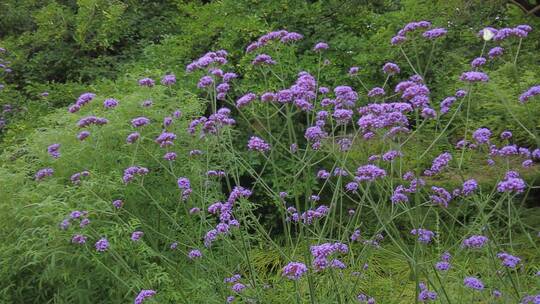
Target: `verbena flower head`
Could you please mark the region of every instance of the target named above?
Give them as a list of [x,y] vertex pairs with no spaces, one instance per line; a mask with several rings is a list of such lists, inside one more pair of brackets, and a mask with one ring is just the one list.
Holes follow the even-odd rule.
[[194,249],[189,251],[188,256],[189,259],[192,260],[198,259],[202,257],[202,254],[200,250]]
[[521,259],[518,257],[512,255],[505,252],[502,252],[497,254],[497,258],[499,258],[500,259],[503,266],[510,268],[515,268],[521,263]]
[[54,172],[55,171],[51,168],[46,168],[39,170],[35,175],[35,179],[36,181],[40,181],[47,177],[52,176]]
[[308,270],[306,265],[302,263],[298,262],[290,262],[284,267],[282,271],[282,275],[292,280],[299,280],[307,271]]
[[134,241],[139,241],[141,237],[145,234],[141,231],[134,231],[131,236],[131,240]]
[[47,147],[47,151],[50,156],[54,158],[58,158],[60,157],[60,153],[59,150],[61,146],[60,144],[56,143],[54,144],[52,144]]
[[173,74],[168,74],[164,76],[163,77],[161,80],[161,84],[166,86],[170,86],[175,84],[176,82],[176,76]]
[[366,165],[359,167],[356,171],[355,180],[359,182],[366,181],[373,181],[379,178],[382,178],[386,176],[386,171],[374,165]]
[[132,119],[131,123],[133,127],[139,127],[147,125],[150,123],[150,119],[149,119],[145,117],[139,117]]
[[476,249],[484,247],[487,243],[488,242],[488,238],[484,236],[480,235],[474,235],[462,241],[462,247],[465,248]]
[[392,75],[398,74],[400,73],[400,69],[398,65],[394,63],[390,62],[386,63],[385,63],[382,69],[385,74]]
[[254,151],[262,152],[266,152],[270,150],[270,145],[260,138],[255,136],[252,136],[249,140],[247,146],[249,150]]
[[472,136],[475,141],[479,144],[483,144],[488,143],[492,134],[490,130],[486,128],[480,128],[474,131]]
[[314,51],[319,52],[325,50],[327,50],[329,47],[330,46],[326,43],[324,42],[320,42],[316,44],[313,49]]
[[149,78],[143,78],[138,81],[139,86],[153,87],[155,85],[155,81],[153,79]]
[[521,103],[525,103],[529,101],[529,99],[533,98],[535,96],[540,95],[540,85],[536,85],[538,86],[533,86],[526,91],[520,95],[519,100]]
[[107,109],[115,108],[120,103],[115,99],[109,98],[104,101],[103,106]]
[[518,176],[520,175],[513,171],[509,171],[503,180],[497,184],[497,191],[500,192],[517,193],[521,193],[525,191],[526,185],[525,181]]
[[422,243],[426,244],[430,243],[432,239],[435,235],[432,231],[426,229],[420,228],[416,229],[411,230],[411,234],[417,236],[418,241]]
[[470,72],[465,72],[460,76],[460,80],[463,81],[472,83],[481,82],[486,82],[490,81],[488,75],[482,72],[474,71],[468,71]]
[[241,108],[247,105],[253,101],[257,99],[257,95],[256,95],[253,93],[247,93],[239,99],[238,99],[236,103],[236,107],[240,109]]
[[246,287],[244,284],[240,283],[236,283],[231,287],[232,291],[233,291],[237,293],[241,293]]
[[157,292],[154,290],[141,290],[134,300],[134,304],[142,304],[145,300],[154,296],[155,296]]
[[422,35],[425,38],[432,40],[443,36],[446,35],[447,31],[446,29],[442,28],[436,28],[424,32]]
[[465,287],[476,290],[482,290],[484,289],[484,285],[482,281],[475,277],[467,277],[464,279],[464,283]]
[[110,245],[107,239],[105,238],[101,238],[95,243],[95,247],[98,252],[102,252],[107,251]]
[[475,68],[477,68],[483,66],[488,61],[483,57],[477,57],[471,62],[471,66]]
[[269,55],[265,54],[258,54],[252,62],[253,65],[272,65],[276,64],[276,60],[275,62]]
[[502,56],[504,52],[504,49],[501,47],[494,47],[488,51],[488,55],[490,59],[493,59]]

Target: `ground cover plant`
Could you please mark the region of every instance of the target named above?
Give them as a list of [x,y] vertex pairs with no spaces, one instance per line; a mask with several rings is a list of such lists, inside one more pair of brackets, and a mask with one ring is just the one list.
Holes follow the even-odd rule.
[[[442,88],[430,85],[432,70],[446,68],[432,65],[450,30],[428,21],[413,21],[396,30],[395,36],[384,44],[397,56],[368,71],[355,65],[344,71],[333,65],[332,43],[316,42],[308,53],[295,52],[304,39],[303,33],[279,29],[262,35],[241,49],[208,51],[188,64],[181,76],[157,68],[100,84],[99,88],[82,94],[69,106],[46,117],[48,126],[32,133],[23,144],[11,147],[2,156],[0,200],[17,203],[2,206],[2,264],[1,295],[6,303],[124,303],[423,303],[540,303],[539,228],[536,204],[539,151],[537,121],[540,85],[534,75],[520,68],[520,50],[527,46],[534,29],[524,24],[505,28],[475,28],[475,42],[463,59],[469,63]],[[485,124],[471,116],[494,102],[509,122],[505,126]],[[241,53],[238,64],[232,64],[230,52]],[[504,83],[515,81],[511,90]]]

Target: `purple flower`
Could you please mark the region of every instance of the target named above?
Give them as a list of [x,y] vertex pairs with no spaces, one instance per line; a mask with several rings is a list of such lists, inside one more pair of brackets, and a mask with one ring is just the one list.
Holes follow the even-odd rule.
[[484,288],[484,284],[478,278],[472,277],[467,277],[464,279],[464,283],[465,287],[476,290],[483,290]]
[[394,63],[390,62],[386,63],[385,63],[382,69],[385,74],[391,75],[398,74],[400,73],[400,69],[398,65]]
[[180,177],[177,182],[178,186],[181,190],[186,190],[191,188],[190,184],[190,180],[189,179],[185,177]]
[[443,261],[439,261],[441,262],[437,262],[435,266],[437,270],[442,271],[446,271],[450,269],[451,265],[449,262]]
[[327,43],[323,42],[321,42],[317,43],[314,47],[313,50],[317,52],[321,51],[326,50],[330,47],[329,46]]
[[116,209],[120,209],[123,205],[124,204],[122,200],[114,200],[112,203],[112,204]]
[[138,132],[134,132],[132,133],[131,133],[127,136],[126,141],[128,144],[132,144],[140,138],[140,134]]
[[86,243],[87,237],[83,235],[79,234],[77,234],[73,236],[71,242],[74,244],[81,244],[81,245]]
[[105,100],[103,104],[103,105],[106,109],[110,109],[115,107],[118,106],[118,101],[115,99],[110,98]]
[[475,68],[477,68],[484,65],[486,63],[486,59],[483,57],[477,57],[471,62],[471,66]]
[[405,36],[397,35],[391,38],[391,44],[394,45],[398,45],[406,41],[406,37]]
[[144,117],[139,117],[132,119],[131,123],[133,127],[139,127],[147,125],[151,122],[150,121],[148,118]]
[[107,119],[94,116],[89,116],[83,118],[78,121],[77,125],[79,128],[83,128],[92,125],[103,125],[108,123],[108,121]]
[[240,283],[235,283],[231,288],[234,292],[239,293],[243,291],[246,287],[244,284]]
[[324,170],[319,170],[317,174],[317,178],[322,179],[328,179],[330,177],[330,173],[328,171]]
[[517,265],[521,263],[521,259],[520,258],[509,254],[505,252],[500,252],[502,253],[498,253],[497,256],[501,261],[503,266],[510,268],[516,268]]
[[353,113],[353,111],[348,109],[336,109],[332,115],[338,125],[342,125],[346,124],[351,120]]
[[143,78],[138,81],[139,86],[143,86],[152,87],[155,85],[155,81],[153,79],[149,78]]
[[505,50],[501,47],[495,47],[491,49],[490,49],[488,53],[489,58],[492,59],[493,59],[502,55],[503,55],[504,51]]
[[488,82],[489,80],[489,78],[487,74],[481,72],[473,71],[468,71],[470,72],[465,72],[460,76],[460,80],[463,81],[474,83],[475,82]]
[[307,271],[308,270],[305,264],[298,262],[290,262],[284,267],[282,271],[282,275],[292,280],[299,280]]
[[484,247],[488,241],[488,238],[484,236],[480,235],[474,235],[462,241],[462,247],[464,248],[468,248],[475,249]]
[[353,76],[357,74],[358,74],[359,70],[359,67],[353,66],[352,68],[351,66],[348,72],[349,76]]
[[107,251],[110,245],[107,239],[105,238],[101,238],[95,243],[95,247],[98,252],[102,252]]
[[474,179],[470,179],[466,181],[465,181],[460,192],[463,196],[468,196],[472,194],[478,187],[477,181]]
[[355,179],[355,180],[359,182],[366,181],[373,181],[378,178],[382,178],[386,176],[386,171],[374,165],[365,165],[357,168]]
[[127,184],[133,180],[134,177],[135,179],[135,175],[144,175],[148,174],[149,170],[146,168],[138,166],[132,166],[130,167],[129,167],[124,170],[123,181],[126,185]]
[[258,54],[252,62],[253,65],[261,65],[265,64],[268,65],[272,65],[276,64],[276,60],[275,62],[269,55],[265,54]]
[[435,39],[442,36],[446,35],[447,31],[446,29],[442,28],[436,28],[424,32],[422,35],[424,37],[431,40]]
[[379,87],[374,87],[376,88],[371,89],[367,94],[368,97],[372,97],[383,96],[385,95],[385,93],[384,89]]
[[442,171],[449,163],[452,159],[452,155],[448,152],[444,152],[438,156],[433,160],[432,165],[430,169],[424,171],[424,174],[428,176],[432,176]]
[[173,145],[173,141],[176,139],[176,135],[174,133],[166,132],[162,132],[155,140],[155,142],[159,144],[161,148]]
[[505,130],[507,131],[503,131],[500,135],[500,138],[503,139],[503,140],[512,138],[512,132]]
[[270,149],[270,145],[260,138],[255,136],[252,136],[249,140],[247,146],[249,150],[253,151],[264,152],[262,153],[269,151]]
[[46,177],[52,176],[54,172],[55,171],[51,168],[46,168],[39,170],[35,175],[35,179],[36,181],[40,181],[44,179]]
[[90,136],[90,132],[88,131],[82,131],[77,135],[77,139],[81,141],[85,140],[86,138]]
[[134,231],[131,236],[131,240],[134,241],[139,241],[140,239],[144,234],[142,231]]
[[176,82],[176,76],[173,74],[166,74],[161,80],[161,84],[165,85],[166,86],[170,86],[175,84]]
[[426,229],[420,228],[416,229],[411,230],[411,234],[417,236],[418,241],[422,243],[426,244],[430,243],[432,239],[435,235],[432,231]]
[[156,292],[157,291],[151,290],[141,290],[137,296],[134,301],[134,304],[141,304],[148,298],[155,296]]
[[501,182],[498,183],[497,187],[497,191],[500,192],[506,192],[510,193],[514,192],[516,193],[520,193],[524,191],[526,187],[526,184],[524,180],[520,178],[518,174],[513,174],[514,172],[513,171],[509,171]]
[[485,128],[480,128],[475,131],[474,132],[472,136],[475,141],[479,144],[483,144],[488,143],[492,133],[491,132],[489,129]]
[[204,76],[202,77],[201,77],[197,85],[198,88],[206,88],[212,85],[214,82],[213,78],[209,76]]
[[200,250],[195,249],[191,250],[188,254],[188,258],[192,260],[198,259],[202,257],[202,254]]
[[47,151],[50,156],[54,158],[58,158],[60,157],[60,153],[59,150],[61,145],[57,143],[56,143],[48,146]]
[[162,157],[166,160],[169,161],[173,161],[177,158],[177,154],[174,152],[168,152]]
[[527,101],[535,96],[540,95],[540,85],[537,85],[530,88],[526,91],[520,95],[519,100],[522,103],[526,103]]
[[236,107],[240,109],[241,108],[247,105],[258,98],[257,97],[254,93],[247,93],[239,99],[238,99],[236,103]]
[[152,100],[145,100],[141,105],[144,107],[148,107],[152,106],[153,103]]

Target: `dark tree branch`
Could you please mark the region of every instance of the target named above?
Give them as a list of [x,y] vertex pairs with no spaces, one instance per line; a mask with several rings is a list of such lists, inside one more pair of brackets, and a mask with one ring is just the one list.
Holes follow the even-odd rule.
[[512,1],[509,1],[517,6],[528,15],[534,15],[538,17],[540,17],[540,2],[539,0],[535,1],[537,3],[535,4],[530,3],[528,0],[510,0]]

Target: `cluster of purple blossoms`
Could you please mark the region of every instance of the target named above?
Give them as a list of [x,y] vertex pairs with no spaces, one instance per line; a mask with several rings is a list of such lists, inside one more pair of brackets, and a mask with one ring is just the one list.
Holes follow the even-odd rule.
[[298,262],[290,262],[283,268],[282,272],[282,276],[284,276],[292,280],[299,280],[308,270],[307,266],[305,264]]
[[140,240],[144,234],[144,232],[140,231],[134,231],[131,236],[131,240],[136,242]]
[[450,108],[455,102],[457,100],[456,97],[450,96],[451,97],[446,97],[440,104],[440,112],[441,114],[445,114],[449,112]]
[[71,241],[73,244],[77,244],[81,245],[86,243],[87,239],[87,237],[81,234],[76,234],[72,237]]
[[200,250],[194,249],[192,250],[190,250],[188,254],[188,258],[191,260],[193,260],[197,259],[202,258],[202,254]]
[[61,145],[57,143],[53,144],[52,144],[47,147],[47,151],[50,156],[56,159],[60,157],[60,154],[59,150]]
[[237,108],[239,109],[245,106],[246,106],[252,102],[257,99],[257,95],[253,93],[248,93],[246,94],[237,100],[236,105]]
[[[501,41],[506,39],[510,37],[516,37],[521,39],[527,37],[529,32],[532,31],[532,27],[528,25],[519,25],[513,28],[503,28],[499,29],[489,28],[485,28],[492,32],[494,41]],[[482,33],[483,36],[483,30],[478,34]]]
[[464,197],[470,196],[472,193],[478,189],[478,184],[476,180],[474,179],[469,179],[464,182],[461,189],[458,188],[453,190],[452,195],[455,197],[460,195]]
[[445,208],[448,207],[448,203],[452,200],[452,195],[445,189],[441,187],[433,186],[432,185],[431,189],[434,193],[429,196],[430,200],[435,204],[441,206]]
[[526,186],[526,184],[524,180],[520,178],[519,174],[515,171],[508,171],[505,176],[504,180],[503,180],[497,184],[497,191],[500,192],[506,192],[510,193],[514,192],[517,193],[521,193],[525,190]]
[[212,114],[208,117],[203,116],[197,119],[192,120],[189,125],[187,130],[189,134],[194,135],[196,131],[197,126],[202,125],[200,137],[204,137],[208,134],[217,134],[220,129],[225,126],[230,126],[236,123],[234,119],[230,117],[230,109],[226,108],[220,108],[216,113]]
[[95,243],[95,247],[98,252],[102,252],[107,251],[110,245],[108,240],[105,238],[101,238]]
[[369,139],[376,135],[374,131],[385,128],[391,128],[386,134],[385,136],[392,136],[406,129],[408,131],[405,127],[409,124],[406,113],[411,112],[413,109],[411,105],[407,103],[387,103],[377,104],[373,103],[358,109],[358,111],[361,116],[357,123],[362,130],[364,139]]
[[176,82],[176,76],[173,74],[167,74],[166,76],[165,74],[161,80],[161,84],[166,86],[170,86],[175,84]]
[[418,296],[418,301],[420,302],[424,302],[435,301],[437,298],[437,293],[433,291],[429,291],[425,283],[421,282],[420,281],[419,286],[420,292]]
[[429,244],[434,237],[435,235],[435,233],[429,230],[421,228],[417,228],[419,229],[415,229],[411,230],[411,234],[417,236],[417,240],[421,243],[425,244]]
[[502,56],[504,52],[504,49],[501,47],[494,47],[488,51],[488,55],[490,59],[493,59]]
[[126,141],[128,144],[132,144],[137,141],[140,137],[140,134],[137,132],[132,132],[134,133],[131,133],[126,137]]
[[401,29],[398,32],[396,36],[394,36],[391,40],[391,44],[393,45],[397,45],[402,43],[407,40],[406,39],[406,35],[409,33],[419,29],[426,29],[431,27],[431,23],[428,21],[420,21],[416,22],[411,22],[406,25]]
[[506,267],[514,269],[518,265],[521,263],[521,259],[520,258],[509,254],[505,252],[502,252],[497,254],[497,258],[499,258],[500,259],[503,266]]
[[[336,99],[333,101],[329,100],[329,104],[333,104],[336,108],[351,108],[355,106],[355,104],[358,99],[358,95],[356,91],[354,91],[351,87],[347,86],[339,86],[335,88],[334,87],[334,92]],[[321,103],[322,105],[323,103],[324,99]]]
[[140,105],[143,107],[149,107],[153,105],[153,101],[151,100],[146,100]]
[[446,271],[450,269],[451,267],[450,261],[451,259],[451,255],[447,252],[446,252],[441,255],[441,259],[440,261],[436,263],[435,268],[439,271]]
[[258,54],[252,62],[253,65],[272,65],[276,64],[276,61],[273,60],[272,57],[266,54]]
[[475,277],[467,277],[464,279],[464,283],[465,287],[476,290],[482,290],[484,289],[484,285],[482,281]]
[[156,291],[152,290],[141,290],[134,300],[134,304],[141,304],[147,299],[155,296],[156,295]]
[[231,226],[234,227],[238,227],[239,223],[233,216],[233,211],[234,203],[241,198],[246,198],[250,197],[252,193],[251,190],[246,189],[240,186],[235,186],[231,192],[226,202],[217,202],[213,204],[208,207],[208,213],[213,214],[219,214],[219,222],[214,229],[208,231],[204,238],[204,243],[205,247],[210,247],[219,234],[227,234]]
[[123,177],[123,181],[126,185],[127,184],[135,178],[135,175],[144,175],[148,174],[149,170],[146,168],[138,166],[133,166],[126,168],[124,171]]
[[336,109],[332,115],[332,116],[335,120],[338,126],[339,125],[344,125],[348,124],[351,120],[353,115],[353,111],[348,109]]
[[83,141],[84,140],[90,136],[90,132],[88,131],[80,131],[82,132],[78,133],[77,138],[79,141]]
[[177,182],[178,188],[182,191],[181,196],[182,200],[184,200],[184,201],[188,199],[192,192],[191,184],[189,179],[185,177],[182,177],[177,180]]
[[392,75],[398,74],[400,73],[400,69],[398,65],[394,63],[390,62],[386,62],[388,63],[385,63],[382,69],[385,74]]
[[329,178],[331,175],[328,171],[324,170],[319,170],[317,173],[317,178],[320,179],[324,180]]
[[540,95],[540,85],[535,85],[537,86],[533,86],[526,91],[520,95],[519,100],[522,103],[524,103],[529,102],[527,101],[535,96]]
[[86,171],[78,172],[74,174],[70,177],[71,182],[75,185],[79,185],[81,182],[81,178],[84,177],[88,177],[90,174],[90,172],[85,170]]
[[291,207],[287,208],[287,212],[290,214],[287,218],[287,221],[297,222],[301,222],[305,224],[310,225],[315,220],[320,219],[327,215],[330,210],[328,206],[324,205],[320,205],[315,209],[310,209],[300,214],[296,209],[297,208]]
[[68,109],[69,112],[72,113],[78,112],[82,107],[90,102],[94,99],[96,95],[93,93],[82,93],[78,98],[75,103],[69,106]]
[[482,72],[474,71],[470,71],[468,72],[463,72],[459,79],[461,80],[461,81],[473,83],[478,82],[486,82],[490,81],[488,75]]
[[270,150],[270,145],[260,138],[255,136],[251,136],[249,140],[247,146],[249,150],[253,151],[257,151],[262,153],[266,152]]
[[178,155],[174,152],[168,152],[164,154],[163,159],[168,161],[172,161],[176,160],[177,156]]
[[367,93],[368,98],[369,97],[373,97],[384,96],[385,94],[384,88],[376,87],[372,89]]
[[329,49],[329,45],[327,43],[323,42],[320,42],[316,44],[315,45],[313,49],[315,52],[318,52]]
[[439,173],[445,168],[447,167],[449,163],[452,159],[452,155],[448,152],[444,152],[438,156],[433,160],[432,165],[430,169],[424,171],[424,175],[429,176],[433,176]]
[[348,245],[341,243],[325,243],[320,245],[314,245],[310,247],[310,251],[314,259],[312,262],[313,268],[318,271],[323,270],[329,267],[340,269],[346,268],[346,265],[338,259],[334,259],[330,261],[328,258],[335,253],[340,253],[344,254],[348,253]]
[[349,77],[350,76],[354,76],[358,74],[360,68],[356,66],[353,66],[352,68],[351,66],[348,72]]
[[446,35],[447,34],[447,30],[443,28],[436,28],[424,32],[422,35],[425,38],[432,40]]
[[385,170],[374,165],[365,165],[357,168],[354,180],[358,182],[369,181],[371,182],[376,180],[378,178],[383,178],[387,175]]
[[139,86],[153,87],[155,85],[155,81],[153,79],[149,78],[141,78],[143,79],[139,79],[138,82]]
[[116,99],[108,98],[110,99],[105,99],[105,101],[103,103],[104,108],[108,109],[115,108],[119,103]]
[[206,76],[201,77],[197,85],[197,87],[203,89],[201,88],[206,88],[211,86],[214,82],[213,78],[210,76],[206,75]]
[[507,130],[502,132],[501,131],[500,137],[502,140],[506,140],[511,139],[513,135],[511,134],[513,133]]
[[382,155],[382,160],[388,162],[390,162],[399,157],[401,157],[403,156],[402,152],[395,150],[390,150]]
[[121,200],[114,200],[112,203],[113,206],[117,209],[123,208],[122,207],[124,204],[125,203]]
[[474,131],[472,136],[475,141],[479,144],[484,144],[488,143],[492,134],[490,130],[487,128],[480,128]]
[[166,132],[162,132],[155,140],[155,142],[160,145],[161,148],[173,145],[173,141],[176,139],[176,135],[174,133]]
[[302,39],[304,35],[294,32],[289,32],[285,30],[281,30],[277,31],[274,31],[266,34],[258,38],[258,40],[248,45],[245,52],[249,53],[264,46],[273,41],[278,41],[282,43],[294,42]]
[[366,295],[362,293],[357,296],[357,300],[361,303],[371,304],[375,304],[376,302],[374,298],[373,297],[369,297]]
[[324,131],[321,127],[317,126],[313,126],[306,129],[304,136],[308,141],[312,143],[312,147],[315,151],[316,150],[321,146],[321,140],[327,137],[328,133]]
[[103,125],[108,123],[108,121],[107,119],[94,116],[88,116],[83,118],[78,121],[77,125],[79,128],[83,128],[92,125]]
[[462,246],[463,248],[476,249],[484,247],[487,243],[488,242],[488,238],[484,236],[480,235],[474,235],[462,241]]
[[220,50],[213,52],[209,52],[187,65],[186,70],[188,72],[192,72],[198,69],[205,69],[226,64],[227,60],[228,53],[224,50]]
[[51,168],[43,168],[45,169],[40,169],[35,175],[35,179],[36,181],[40,181],[47,177],[52,176],[54,172],[55,171]]
[[482,66],[487,62],[486,58],[482,57],[477,57],[471,61],[471,66],[474,68],[478,68]]

